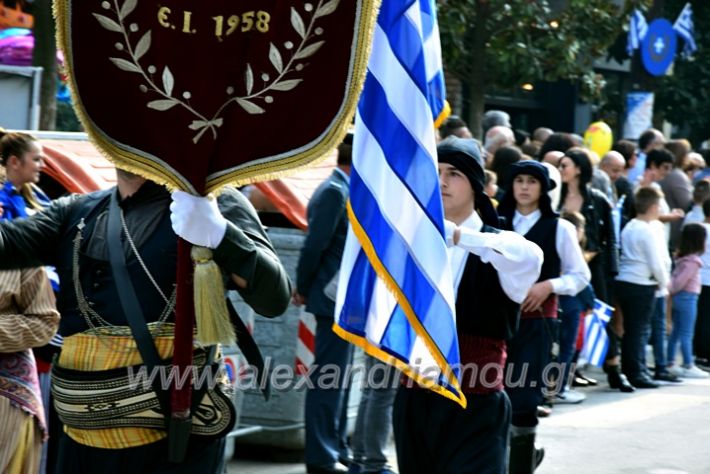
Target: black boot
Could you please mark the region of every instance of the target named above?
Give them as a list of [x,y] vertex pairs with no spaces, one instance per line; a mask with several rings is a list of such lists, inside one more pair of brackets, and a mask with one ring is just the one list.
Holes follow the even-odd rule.
[[631,385],[625,375],[621,373],[618,365],[613,366],[606,366],[605,370],[607,373],[607,377],[608,383],[610,388],[619,390],[626,393],[634,392],[635,388]]
[[512,434],[510,444],[510,453],[508,471],[509,474],[532,474],[542,461],[544,457],[544,448],[535,449],[535,427],[525,428],[514,427],[513,432],[522,432],[525,434]]

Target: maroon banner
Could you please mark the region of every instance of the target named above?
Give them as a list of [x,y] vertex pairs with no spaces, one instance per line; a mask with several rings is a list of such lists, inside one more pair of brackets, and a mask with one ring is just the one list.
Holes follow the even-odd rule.
[[57,0],[59,43],[65,54],[76,107],[84,125],[96,143],[116,164],[167,185],[195,193],[205,193],[229,183],[241,184],[266,179],[314,161],[339,143],[350,123],[365,72],[370,36],[377,14],[374,0],[316,0],[309,2],[294,0],[168,0],[161,2],[130,0]]

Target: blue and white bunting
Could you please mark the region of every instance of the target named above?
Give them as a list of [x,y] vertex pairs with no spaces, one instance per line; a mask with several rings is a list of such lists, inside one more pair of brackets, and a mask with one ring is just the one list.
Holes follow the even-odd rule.
[[682,39],[684,40],[685,44],[681,54],[684,57],[689,57],[693,55],[698,48],[694,36],[694,27],[692,6],[687,2],[673,26],[673,28]]
[[334,331],[370,354],[397,367],[417,382],[465,406],[466,400],[460,389],[460,365],[455,319],[455,298],[444,238],[443,212],[438,179],[434,122],[445,107],[445,94],[435,0],[383,0],[374,34],[366,81],[356,113],[350,198],[348,213],[351,224],[342,259],[336,304]]
[[632,56],[634,51],[640,47],[641,43],[645,37],[648,29],[648,25],[646,20],[642,13],[638,9],[634,9],[631,15],[630,20],[627,42],[627,52],[629,56]]
[[584,345],[580,356],[595,366],[602,367],[604,363],[609,344],[609,339],[606,330],[606,326],[609,322],[615,309],[599,299],[595,299],[595,306],[592,312],[585,319],[585,324]]

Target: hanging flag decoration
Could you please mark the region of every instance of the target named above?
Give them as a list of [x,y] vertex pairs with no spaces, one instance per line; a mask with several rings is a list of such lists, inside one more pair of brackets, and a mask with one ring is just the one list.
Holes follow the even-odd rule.
[[584,345],[581,354],[582,357],[595,366],[602,367],[604,363],[609,344],[609,339],[606,330],[606,326],[609,322],[615,309],[599,299],[595,299],[595,305],[592,313],[586,316],[585,322]]
[[691,56],[696,52],[698,48],[695,41],[694,34],[694,30],[693,13],[691,4],[687,2],[673,26],[673,28],[679,36],[683,39],[685,44],[681,53],[682,57],[686,58]]
[[638,9],[634,9],[631,15],[627,40],[627,52],[629,56],[632,56],[634,51],[639,48],[646,35],[648,27],[646,20],[642,13]]

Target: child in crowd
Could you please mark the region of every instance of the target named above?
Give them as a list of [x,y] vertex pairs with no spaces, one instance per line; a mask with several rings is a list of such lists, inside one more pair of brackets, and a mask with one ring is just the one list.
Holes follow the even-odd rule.
[[693,206],[684,219],[683,224],[687,224],[693,222],[702,223],[705,219],[703,211],[703,203],[710,198],[710,181],[702,180],[695,184],[693,192]]
[[485,179],[485,183],[484,192],[492,201],[492,202],[496,208],[499,202],[495,199],[499,189],[497,182],[497,175],[495,172],[488,170],[484,170]]
[[621,253],[619,273],[616,279],[617,298],[623,315],[624,336],[622,342],[622,370],[635,388],[657,388],[658,384],[651,379],[645,367],[645,348],[651,329],[651,319],[656,305],[655,291],[667,287],[670,276],[659,250],[665,244],[656,241],[662,238],[654,228],[660,215],[660,205],[663,195],[661,191],[647,185],[637,191],[635,198],[637,217],[629,222],[621,233]]
[[705,251],[707,233],[705,227],[696,223],[690,223],[682,228],[676,265],[671,278],[670,290],[673,300],[672,318],[673,322],[673,327],[668,343],[668,361],[671,365],[675,359],[678,342],[680,343],[683,360],[682,366],[672,366],[671,371],[677,376],[683,378],[709,378],[710,374],[700,369],[694,365],[692,355],[692,344],[697,312],[697,303],[701,288],[700,271],[703,263],[700,257]]

